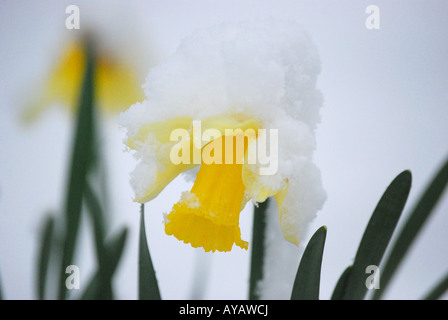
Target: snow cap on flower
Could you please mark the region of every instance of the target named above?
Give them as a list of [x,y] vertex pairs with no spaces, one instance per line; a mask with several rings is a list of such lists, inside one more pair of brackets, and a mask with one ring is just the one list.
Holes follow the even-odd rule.
[[311,39],[301,26],[294,22],[269,19],[231,24],[223,24],[197,31],[182,42],[173,56],[150,72],[144,85],[146,100],[133,106],[121,116],[121,123],[127,130],[126,144],[134,151],[139,163],[131,175],[131,182],[138,202],[145,202],[154,198],[173,179],[180,173],[195,166],[173,166],[169,161],[169,150],[176,142],[169,142],[169,132],[176,128],[191,130],[193,120],[202,120],[202,127],[214,127],[223,132],[225,128],[233,128],[273,129],[278,130],[278,168],[274,174],[259,175],[260,163],[242,165],[242,178],[244,185],[244,201],[251,199],[256,202],[261,202],[274,195],[279,207],[279,218],[284,237],[289,241],[298,244],[308,223],[322,206],[326,196],[321,184],[320,172],[313,162],[313,152],[316,145],[314,131],[320,119],[319,110],[322,104],[321,92],[315,87],[320,68],[320,61],[316,48]]

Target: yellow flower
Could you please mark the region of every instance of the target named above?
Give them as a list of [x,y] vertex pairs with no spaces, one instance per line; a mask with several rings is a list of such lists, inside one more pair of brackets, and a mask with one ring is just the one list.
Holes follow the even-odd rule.
[[139,161],[131,176],[130,181],[135,193],[135,201],[144,203],[152,200],[179,174],[200,165],[193,187],[188,191],[183,192],[181,198],[165,216],[165,232],[194,247],[203,247],[205,251],[230,251],[234,244],[244,249],[248,249],[248,243],[242,239],[239,224],[240,213],[248,201],[256,203],[264,202],[268,197],[275,197],[279,213],[279,224],[285,239],[298,246],[310,221],[322,206],[326,196],[321,184],[319,171],[312,159],[315,143],[314,130],[319,118],[319,109],[322,102],[320,93],[316,88],[316,79],[320,69],[320,62],[314,46],[307,34],[295,23],[270,20],[225,24],[198,31],[184,41],[172,57],[150,71],[145,84],[146,100],[134,105],[121,115],[120,122],[127,130],[126,143]]
[[[202,163],[195,182],[190,192],[182,197],[181,201],[175,204],[167,219],[165,230],[168,235],[173,235],[180,240],[190,244],[194,247],[203,247],[205,251],[230,251],[234,243],[244,249],[248,249],[248,243],[242,240],[239,225],[239,216],[245,193],[245,187],[242,177],[242,164],[235,163],[226,165],[222,160],[220,164],[213,163],[209,164]],[[224,147],[228,140],[221,137],[209,143],[207,147],[216,148],[220,144]],[[235,143],[234,148],[236,154]]]
[[[52,70],[42,90],[40,95],[31,106],[27,109],[23,115],[24,121],[32,121],[46,108],[55,103],[61,104],[72,112],[76,112],[86,60],[84,45],[83,41],[78,40],[70,43],[65,49],[61,57]],[[107,56],[107,54],[101,52],[96,59],[97,64],[95,70],[96,101],[99,107],[104,111],[110,113],[117,113],[124,110],[128,106],[144,98],[143,91],[134,71],[129,67],[111,56]]]
[[[141,127],[139,131],[127,140],[127,144],[131,149],[139,150],[149,143],[157,146],[157,154],[155,179],[149,188],[134,200],[143,203],[151,200],[157,196],[177,175],[198,165],[193,162],[193,154],[197,149],[201,156],[200,168],[193,186],[190,192],[184,192],[180,201],[174,205],[172,211],[166,217],[165,230],[168,235],[173,235],[180,240],[190,244],[194,247],[203,247],[205,251],[231,251],[233,244],[245,249],[249,248],[248,243],[242,240],[239,225],[239,218],[240,212],[251,198],[258,202],[264,202],[268,196],[276,196],[281,209],[282,198],[287,189],[287,180],[282,184],[280,189],[275,189],[263,183],[259,176],[258,171],[251,168],[248,159],[248,149],[261,127],[259,121],[252,119],[246,119],[239,116],[223,116],[201,119],[201,128],[205,133],[207,129],[215,129],[219,134],[210,142],[200,140],[199,145],[194,143],[193,139],[180,141],[179,143],[186,143],[191,152],[189,160],[185,163],[174,164],[170,156],[171,152],[178,142],[170,139],[171,132],[180,128],[187,130],[191,136],[195,136],[192,118],[184,117],[178,117],[162,122],[149,124]],[[297,240],[293,237],[287,240],[297,244]],[[243,134],[246,132],[255,133],[251,136]]]

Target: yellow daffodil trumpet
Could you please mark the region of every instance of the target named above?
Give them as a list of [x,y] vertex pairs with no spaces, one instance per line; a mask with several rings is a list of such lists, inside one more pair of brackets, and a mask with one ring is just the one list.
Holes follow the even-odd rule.
[[[203,162],[197,175],[194,185],[189,193],[184,193],[180,201],[174,205],[173,209],[167,217],[165,230],[168,235],[173,235],[180,240],[190,244],[194,247],[203,247],[205,251],[230,251],[234,243],[244,249],[248,249],[248,243],[242,240],[239,225],[239,217],[242,204],[244,200],[245,188],[242,177],[242,157],[238,158],[237,145],[237,136],[222,136],[209,143],[205,147],[215,150],[213,156],[214,160],[220,157],[219,161],[209,161],[209,165]],[[225,159],[226,149],[227,144],[233,145],[233,161],[229,164],[229,159]],[[216,150],[222,148],[222,153]]]

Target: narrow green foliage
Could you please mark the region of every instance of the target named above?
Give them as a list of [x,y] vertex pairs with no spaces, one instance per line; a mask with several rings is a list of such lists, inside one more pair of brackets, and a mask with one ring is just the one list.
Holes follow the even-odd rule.
[[372,299],[380,299],[386,290],[392,278],[402,261],[415,239],[432,213],[434,208],[444,191],[448,182],[448,159],[434,177],[425,190],[422,196],[418,200],[417,204],[408,216],[393,245],[385,263],[381,270],[381,289],[375,291]]
[[67,291],[65,285],[65,271],[67,266],[72,264],[76,246],[81,213],[82,204],[90,163],[92,159],[93,145],[94,138],[93,119],[94,97],[94,55],[91,47],[88,42],[86,46],[87,59],[86,68],[79,102],[78,115],[71,160],[65,208],[65,237],[63,247],[58,298],[64,300],[67,296]]
[[144,211],[144,206],[142,203],[141,207],[140,220],[140,229],[139,252],[138,284],[139,290],[139,300],[160,300],[161,298],[158,285],[154,268],[152,262],[147,241],[145,226]]
[[378,267],[391,238],[405,205],[411,186],[412,176],[410,171],[404,171],[396,177],[388,187],[384,193],[376,207],[366,228],[357,252],[353,266],[349,276],[343,297],[345,299],[363,299],[367,291],[367,287],[365,283],[366,277],[366,268],[371,265]]
[[428,292],[424,298],[424,300],[435,300],[439,299],[442,295],[446,293],[448,289],[448,273]]
[[85,190],[85,199],[86,203],[91,219],[93,226],[96,252],[97,256],[97,261],[100,266],[104,263],[105,257],[104,243],[105,237],[104,216],[104,212],[99,201],[94,192],[89,184],[87,184]]
[[254,207],[253,226],[253,230],[251,246],[252,247],[250,269],[249,292],[249,300],[256,300],[260,298],[257,292],[257,283],[262,279],[263,275],[264,256],[265,250],[265,238],[266,216],[266,210],[270,201],[268,197],[265,202],[257,204],[259,206]]
[[[97,258],[97,263],[99,267],[98,278],[98,284],[101,289],[102,294],[101,299],[112,299],[113,295],[111,281],[113,272],[108,271],[111,267],[111,256],[117,256],[116,250],[123,249],[119,246],[116,248],[117,244],[112,243],[109,249],[105,247],[105,232],[104,211],[99,200],[92,189],[92,188],[88,182],[85,191],[85,199],[90,216],[92,221],[95,241],[96,254]],[[124,245],[125,238],[118,238],[123,241],[122,245]],[[113,263],[118,264],[118,260]],[[120,240],[117,245],[120,245]]]
[[100,300],[113,299],[114,296],[112,288],[112,280],[122,256],[126,241],[128,232],[127,228],[123,228],[123,230],[119,233],[117,237],[107,243],[104,247],[104,253],[105,260],[94,275],[86,289],[82,294],[81,299],[86,300],[94,300],[92,299]]
[[334,290],[332,295],[331,300],[342,300],[344,296],[344,294],[346,290],[348,280],[351,274],[352,268],[352,266],[348,266],[345,270],[339,279],[337,284]]
[[314,234],[306,247],[300,262],[294,283],[291,296],[291,300],[319,300],[319,298],[321,266],[327,230],[325,226],[321,226]]
[[52,247],[54,228],[54,219],[52,216],[48,216],[45,221],[43,227],[41,234],[39,255],[38,256],[38,265],[37,288],[37,295],[38,299],[43,300],[45,299],[46,284],[48,268],[51,253],[53,248]]

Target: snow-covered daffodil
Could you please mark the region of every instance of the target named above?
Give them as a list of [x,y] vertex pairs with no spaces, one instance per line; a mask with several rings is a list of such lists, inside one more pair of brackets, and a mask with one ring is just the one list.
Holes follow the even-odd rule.
[[[179,174],[200,165],[193,187],[188,191],[183,192],[180,199],[165,217],[165,232],[194,247],[203,247],[205,251],[230,251],[234,244],[247,250],[249,244],[240,237],[239,214],[249,200],[256,203],[265,201],[269,197],[275,197],[279,210],[279,222],[285,239],[297,245],[301,239],[308,223],[322,206],[326,196],[321,184],[320,173],[312,159],[315,143],[314,131],[319,118],[319,109],[322,103],[320,92],[316,88],[316,79],[321,67],[315,47],[307,34],[296,23],[268,20],[221,25],[198,31],[183,42],[172,57],[151,71],[144,86],[147,99],[134,105],[121,116],[121,123],[127,130],[126,144],[140,161],[130,177],[135,193],[135,201],[142,203],[152,200]],[[274,170],[264,170],[271,162],[275,163]]]

